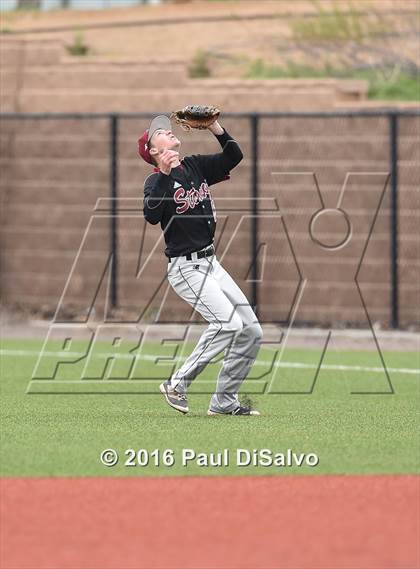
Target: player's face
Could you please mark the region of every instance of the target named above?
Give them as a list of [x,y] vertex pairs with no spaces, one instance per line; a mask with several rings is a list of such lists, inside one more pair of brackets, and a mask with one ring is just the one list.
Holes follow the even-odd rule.
[[164,130],[162,129],[155,132],[152,137],[150,142],[152,146],[156,149],[159,154],[166,150],[178,150],[181,144],[181,143],[172,132],[171,130]]

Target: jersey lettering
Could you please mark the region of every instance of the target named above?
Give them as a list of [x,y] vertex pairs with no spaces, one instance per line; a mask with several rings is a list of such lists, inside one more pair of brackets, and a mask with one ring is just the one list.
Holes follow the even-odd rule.
[[176,214],[181,214],[185,213],[189,209],[193,209],[196,205],[204,200],[210,196],[209,188],[206,182],[203,182],[198,189],[192,188],[186,192],[184,188],[179,188],[175,191],[174,196],[174,200],[177,204],[181,204],[176,208]]

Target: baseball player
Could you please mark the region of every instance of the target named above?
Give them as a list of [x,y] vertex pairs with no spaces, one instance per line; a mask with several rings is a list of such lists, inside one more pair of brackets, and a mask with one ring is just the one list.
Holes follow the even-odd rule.
[[217,260],[213,244],[216,225],[216,213],[209,187],[228,178],[230,172],[244,158],[239,145],[216,121],[208,127],[223,148],[218,154],[187,156],[181,159],[179,151],[182,142],[172,133],[170,118],[162,114],[153,119],[149,127],[138,140],[138,153],[145,161],[155,166],[154,172],[147,177],[144,184],[144,215],[146,220],[153,225],[160,223],[163,231],[166,245],[165,254],[168,260],[167,279],[176,293],[202,315],[209,325],[191,354],[180,368],[166,381],[160,385],[160,390],[169,405],[184,414],[189,412],[187,394],[189,385],[214,357],[225,351],[223,364],[217,380],[216,391],[211,398],[207,415],[230,415],[241,416],[260,415],[258,411],[240,404],[238,392],[256,358],[262,340],[262,329],[244,293]]

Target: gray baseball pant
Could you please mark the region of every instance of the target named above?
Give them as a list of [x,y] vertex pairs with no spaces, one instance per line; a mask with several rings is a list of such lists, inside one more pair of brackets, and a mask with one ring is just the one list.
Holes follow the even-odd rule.
[[210,323],[193,351],[183,364],[171,377],[171,385],[184,394],[191,383],[213,358],[225,350],[225,356],[217,381],[216,391],[211,398],[210,407],[211,411],[230,412],[239,406],[238,392],[257,356],[262,338],[262,329],[246,297],[239,287],[214,256],[194,260],[195,254],[193,254],[193,260],[189,261],[184,257],[175,258],[168,265],[168,280],[175,292],[201,314]]

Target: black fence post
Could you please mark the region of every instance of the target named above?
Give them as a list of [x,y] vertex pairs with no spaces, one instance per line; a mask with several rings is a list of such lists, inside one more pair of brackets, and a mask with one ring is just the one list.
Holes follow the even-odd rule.
[[251,300],[251,304],[254,308],[257,317],[259,310],[258,303],[258,280],[259,276],[258,265],[258,206],[259,184],[259,177],[258,164],[259,158],[258,154],[259,146],[259,115],[254,113],[250,115],[251,127],[251,162],[252,166],[251,177],[252,222],[251,233],[251,250],[252,266],[251,277],[252,281]]
[[399,270],[398,263],[399,259],[398,242],[398,114],[394,112],[389,115],[390,156],[391,190],[391,215],[390,219],[391,229],[391,327],[395,329],[399,327]]
[[118,238],[117,209],[118,187],[118,134],[119,120],[118,115],[112,114],[110,117],[110,195],[111,201],[110,230],[111,273],[110,278],[110,297],[111,307],[114,308],[118,306]]

